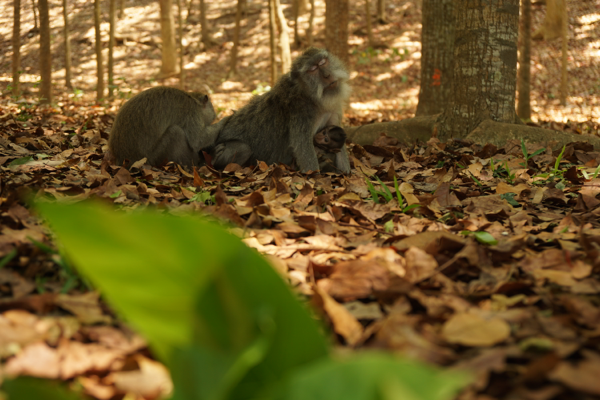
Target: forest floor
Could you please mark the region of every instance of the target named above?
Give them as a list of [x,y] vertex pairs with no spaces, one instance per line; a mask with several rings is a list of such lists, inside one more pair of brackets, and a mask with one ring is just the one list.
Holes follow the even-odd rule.
[[[49,108],[36,106],[37,35],[23,37],[24,99],[15,99],[5,92],[0,103],[0,350],[3,375],[27,375],[67,381],[70,386],[96,399],[152,399],[171,390],[168,372],[152,355],[143,339],[132,332],[79,277],[66,267],[53,238],[26,201],[33,197],[71,203],[94,197],[123,210],[149,207],[173,214],[208,213],[226,221],[245,243],[264,254],[300,295],[321,300],[320,311],[332,332],[331,339],[339,347],[385,349],[438,365],[475,371],[475,381],[458,398],[462,400],[591,400],[600,397],[600,199],[600,153],[580,142],[554,152],[539,145],[512,142],[501,148],[458,142],[400,146],[391,138],[381,138],[370,146],[349,145],[352,175],[300,174],[282,166],[231,167],[221,173],[206,166],[193,171],[170,163],[158,169],[138,164],[129,170],[112,164],[104,157],[113,116],[129,94],[160,83],[154,79],[160,65],[157,4],[150,1],[127,2],[118,31],[122,40],[117,48],[118,99],[94,104],[95,69],[90,1],[71,2],[75,92],[55,85],[55,104]],[[413,117],[418,95],[420,8],[411,1],[388,1],[390,23],[375,26],[375,39],[387,45],[376,51],[366,49],[361,2],[353,5],[351,20],[351,63],[353,94],[345,117],[353,125]],[[600,114],[600,2],[570,0],[570,91],[568,107],[558,105],[560,42],[536,42],[533,53],[532,103],[535,123],[573,132],[599,134]],[[199,25],[188,24],[187,88],[209,88],[221,116],[241,107],[268,78],[268,35],[263,4],[249,1],[237,77],[226,80],[234,1],[208,3],[216,46],[203,53],[197,43]],[[62,82],[60,5],[52,0],[56,81]],[[0,3],[0,48],[10,48],[11,2]],[[0,81],[9,84],[10,52],[0,54]],[[322,38],[323,3],[317,0],[317,46]],[[33,16],[25,3],[23,33],[33,28]],[[543,7],[534,6],[535,27],[543,16]],[[177,85],[173,78],[161,83]]]

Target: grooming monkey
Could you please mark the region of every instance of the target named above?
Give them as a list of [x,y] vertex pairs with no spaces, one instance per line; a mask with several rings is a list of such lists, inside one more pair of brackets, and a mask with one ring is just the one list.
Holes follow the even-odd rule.
[[186,92],[172,87],[156,87],[144,91],[131,98],[120,109],[114,121],[109,140],[109,147],[118,164],[122,164],[125,159],[133,162],[146,157],[149,164],[156,166],[166,161],[173,161],[183,165],[198,165],[202,163],[199,154],[200,149],[210,144],[215,140],[206,131],[206,127],[215,119],[216,115],[209,97],[205,94],[197,92]]
[[[326,50],[311,48],[306,51],[294,61],[290,72],[282,76],[270,91],[263,95],[254,97],[248,104],[234,114],[209,127],[209,137],[216,137],[215,143],[206,150],[211,154],[215,168],[222,169],[229,163],[234,162],[243,165],[257,159],[270,164],[275,163],[296,164],[302,172],[319,170],[319,161],[314,142],[314,135],[328,125],[340,125],[343,114],[343,107],[349,96],[348,73],[340,60]],[[350,173],[350,165],[346,148],[342,145],[339,152],[335,153],[335,168],[344,173]]]

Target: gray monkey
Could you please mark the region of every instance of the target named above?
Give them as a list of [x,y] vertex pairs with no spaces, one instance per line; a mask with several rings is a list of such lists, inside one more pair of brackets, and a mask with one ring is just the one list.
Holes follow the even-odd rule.
[[200,165],[202,160],[198,154],[201,148],[211,144],[214,140],[205,129],[214,120],[216,115],[212,104],[207,94],[196,92],[186,92],[176,88],[166,87],[155,87],[144,91],[131,98],[120,109],[114,121],[109,140],[109,147],[118,164],[122,164],[126,159],[133,162],[146,157],[149,164],[156,166],[166,161],[173,161],[183,165]]
[[[342,62],[326,50],[310,48],[294,61],[290,72],[282,76],[270,91],[260,96],[256,96],[244,107],[208,128],[210,137],[216,137],[216,141],[209,147],[205,149],[212,157],[213,167],[220,169],[233,162],[243,165],[256,160],[272,163],[296,164],[302,172],[319,170],[319,159],[313,142],[315,134],[328,125],[341,125],[343,114],[343,107],[349,96],[351,90],[348,84],[349,75]],[[342,146],[341,150],[335,154],[335,168],[344,173],[350,173],[350,164],[346,147]]]

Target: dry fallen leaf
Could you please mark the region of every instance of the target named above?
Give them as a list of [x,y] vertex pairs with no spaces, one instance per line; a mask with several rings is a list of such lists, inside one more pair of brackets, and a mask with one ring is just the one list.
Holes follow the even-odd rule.
[[472,313],[459,313],[454,315],[442,326],[442,334],[446,341],[450,343],[461,344],[467,346],[483,347],[495,345],[507,339],[510,335],[510,326],[503,320],[497,317],[484,318]]

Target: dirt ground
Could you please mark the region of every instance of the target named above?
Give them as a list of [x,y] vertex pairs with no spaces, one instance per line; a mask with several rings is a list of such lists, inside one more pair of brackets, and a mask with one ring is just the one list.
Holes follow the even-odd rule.
[[[407,118],[414,115],[418,99],[420,63],[421,2],[412,0],[388,0],[386,9],[389,22],[385,24],[374,24],[374,38],[381,45],[376,49],[367,48],[364,1],[351,2],[350,33],[350,64],[353,92],[347,112],[348,123],[354,125]],[[243,22],[237,76],[226,79],[234,29],[235,1],[207,2],[209,22],[216,44],[205,52],[200,44],[199,5],[194,1],[189,15],[187,4],[182,15],[186,19],[184,39],[186,47],[186,89],[210,89],[221,117],[242,106],[257,91],[269,84],[269,41],[267,8],[264,2],[248,0],[247,15]],[[558,96],[560,77],[560,40],[549,42],[534,42],[532,54],[532,121],[555,128],[597,134],[600,118],[600,0],[569,1],[569,94],[567,107],[560,106]],[[178,85],[176,78],[159,81],[154,79],[160,67],[160,35],[158,2],[124,0],[124,16],[118,20],[115,71],[118,101],[102,103],[109,113],[114,112],[130,94],[158,84]],[[94,51],[93,2],[89,0],[68,0],[71,33],[74,91],[68,91],[64,85],[64,49],[62,8],[60,0],[50,0],[51,14],[54,89],[58,106],[93,102],[95,97],[96,71]],[[22,1],[22,22],[21,26],[23,87],[28,98],[34,99],[37,91],[39,36],[35,30],[31,2]],[[13,1],[2,1],[0,5],[0,47],[5,50],[0,56],[0,85],[4,93],[2,101],[9,102],[8,90],[11,79],[11,46]],[[316,0],[315,45],[322,46],[324,37],[324,1]],[[546,8],[537,2],[533,7],[534,29],[540,25]],[[308,25],[308,13],[300,17],[299,24],[302,39]],[[108,21],[101,25],[107,62]],[[291,1],[284,1],[284,9],[291,27]],[[104,20],[108,20],[108,2],[102,2]],[[294,48],[293,57],[303,49]],[[62,112],[69,114],[67,106]]]

